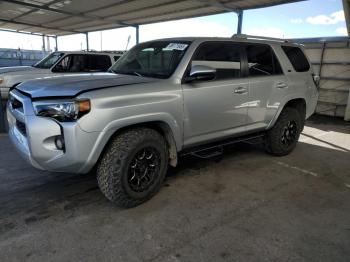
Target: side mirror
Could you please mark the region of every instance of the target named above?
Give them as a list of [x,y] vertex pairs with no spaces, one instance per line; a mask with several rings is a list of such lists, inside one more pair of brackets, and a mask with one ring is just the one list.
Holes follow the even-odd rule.
[[200,65],[196,65],[192,66],[189,76],[186,78],[186,82],[201,81],[211,80],[215,79],[217,71],[213,68],[208,66]]

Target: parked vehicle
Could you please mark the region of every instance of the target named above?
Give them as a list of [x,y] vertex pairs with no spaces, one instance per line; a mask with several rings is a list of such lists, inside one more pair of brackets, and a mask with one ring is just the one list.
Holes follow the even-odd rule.
[[318,97],[318,92],[310,65],[300,45],[278,41],[236,38],[231,39],[207,38],[176,38],[140,43],[120,59],[111,69],[112,73],[76,75],[30,81],[20,85],[11,91],[7,112],[10,128],[10,138],[23,157],[35,167],[45,170],[59,172],[87,173],[96,167],[99,187],[108,199],[120,206],[131,207],[138,205],[149,199],[160,189],[169,165],[176,166],[180,154],[191,154],[201,157],[209,157],[219,153],[223,145],[253,138],[261,138],[268,153],[278,156],[287,155],[295,148],[306,119],[314,113]]
[[82,51],[80,52],[56,52],[52,53],[39,62],[32,66],[21,66],[0,68],[0,94],[3,99],[7,99],[10,88],[26,81],[38,78],[61,75],[61,74],[105,72],[122,56],[123,52],[90,52]]

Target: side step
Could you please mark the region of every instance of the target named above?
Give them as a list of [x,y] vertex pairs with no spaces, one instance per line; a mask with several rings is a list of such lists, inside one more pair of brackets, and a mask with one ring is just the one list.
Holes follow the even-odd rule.
[[182,156],[191,155],[199,158],[206,159],[219,156],[223,154],[224,145],[225,146],[227,146],[241,142],[245,142],[251,144],[257,144],[261,143],[265,134],[264,132],[256,134],[241,137],[231,138],[210,143],[193,147],[184,150],[179,154]]
[[221,156],[223,153],[223,146],[218,146],[217,148],[209,149],[197,152],[194,152],[190,154],[192,155],[199,158],[204,159],[215,158],[213,157]]

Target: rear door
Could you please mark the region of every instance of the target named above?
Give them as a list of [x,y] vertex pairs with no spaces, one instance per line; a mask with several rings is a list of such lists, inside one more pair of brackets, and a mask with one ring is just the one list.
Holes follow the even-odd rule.
[[242,52],[240,43],[226,42],[206,42],[200,45],[194,55],[188,69],[195,65],[202,65],[211,67],[217,69],[217,75],[216,79],[204,81],[199,81],[183,84],[185,117],[184,128],[185,145],[194,144],[231,135],[243,130],[246,123],[247,109],[244,105],[248,99],[248,84],[247,79],[243,77],[241,67]]
[[278,100],[273,99],[273,97],[282,97],[288,88],[288,81],[282,70],[281,66],[272,48],[268,44],[252,43],[246,43],[244,47],[246,59],[246,69],[249,81],[249,97],[247,105],[248,109],[247,126],[247,131],[266,127],[277,113],[279,105]]

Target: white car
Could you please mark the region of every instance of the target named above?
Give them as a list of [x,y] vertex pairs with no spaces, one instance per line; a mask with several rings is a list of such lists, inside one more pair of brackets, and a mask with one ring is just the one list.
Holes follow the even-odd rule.
[[58,75],[77,73],[84,73],[105,72],[123,55],[123,51],[117,52],[94,52],[80,51],[78,52],[55,52],[46,57],[33,66],[21,66],[0,68],[0,94],[2,99],[7,99],[9,91],[12,88],[23,82],[30,80]]

